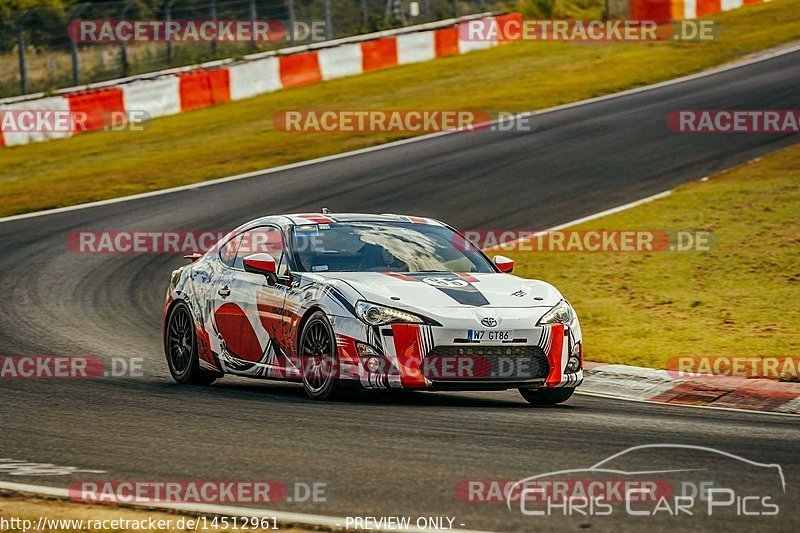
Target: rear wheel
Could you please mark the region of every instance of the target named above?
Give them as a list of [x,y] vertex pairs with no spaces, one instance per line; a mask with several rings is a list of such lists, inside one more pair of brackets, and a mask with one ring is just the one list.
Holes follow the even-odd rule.
[[172,377],[177,383],[188,384],[208,385],[214,382],[216,377],[200,368],[197,350],[197,342],[193,319],[189,307],[183,302],[179,302],[171,309],[167,322],[164,342],[167,362]]
[[339,380],[339,363],[336,348],[335,336],[329,321],[323,311],[315,311],[305,323],[300,338],[300,352],[302,380],[306,394],[313,400],[329,400],[341,396],[342,386]]
[[562,403],[568,400],[574,394],[575,388],[554,388],[552,389],[519,389],[520,393],[525,400],[534,405],[554,405]]

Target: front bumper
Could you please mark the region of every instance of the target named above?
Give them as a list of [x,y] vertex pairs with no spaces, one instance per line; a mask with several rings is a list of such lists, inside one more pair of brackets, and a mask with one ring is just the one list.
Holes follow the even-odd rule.
[[[515,333],[513,341],[500,343],[486,343],[468,342],[467,329],[410,324],[393,324],[374,328],[358,327],[364,334],[345,327],[347,331],[337,332],[341,378],[357,380],[368,389],[395,388],[444,390],[501,390],[513,388],[550,388],[579,386],[583,379],[582,366],[574,372],[567,371],[567,362],[571,354],[580,352],[580,328],[572,329],[561,324],[523,329],[514,328]],[[381,361],[379,371],[370,371],[360,356],[355,343],[367,344],[374,349]],[[337,330],[344,326],[343,321],[338,321]]]

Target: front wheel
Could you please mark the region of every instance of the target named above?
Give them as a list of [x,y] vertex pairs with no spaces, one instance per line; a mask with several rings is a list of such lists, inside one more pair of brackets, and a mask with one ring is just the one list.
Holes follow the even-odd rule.
[[342,385],[339,379],[339,364],[336,347],[335,335],[328,319],[323,311],[315,311],[305,323],[300,338],[300,360],[303,386],[308,397],[315,400],[330,400],[339,397],[342,391]]
[[197,343],[194,322],[189,307],[183,302],[179,302],[172,308],[168,317],[164,339],[165,354],[171,376],[177,383],[186,384],[208,385],[214,382],[216,377],[200,368],[197,347]]
[[554,388],[552,389],[519,389],[520,393],[525,400],[534,405],[554,405],[562,403],[568,400],[574,394],[575,388]]

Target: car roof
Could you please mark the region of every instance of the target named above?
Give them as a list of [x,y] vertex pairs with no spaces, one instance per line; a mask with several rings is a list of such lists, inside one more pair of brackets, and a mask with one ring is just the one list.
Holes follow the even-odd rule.
[[415,224],[445,226],[447,225],[433,218],[391,214],[345,213],[299,213],[293,214],[265,216],[248,222],[236,229],[240,231],[265,224],[275,224],[284,227],[299,225],[351,222],[401,222]]
[[405,215],[389,214],[344,213],[303,213],[286,215],[295,225],[300,225],[314,223],[360,222],[401,222],[428,225],[444,225],[440,221],[429,218]]

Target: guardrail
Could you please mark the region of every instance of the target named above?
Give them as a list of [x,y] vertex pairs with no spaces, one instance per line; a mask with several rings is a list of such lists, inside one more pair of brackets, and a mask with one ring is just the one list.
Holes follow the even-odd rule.
[[238,100],[274,91],[448,56],[461,54],[502,44],[502,37],[492,40],[464,40],[458,27],[480,18],[484,24],[503,24],[512,19],[522,21],[519,13],[495,16],[491,14],[463,17],[415,27],[374,33],[335,41],[290,48],[253,56],[240,61],[230,59],[154,73],[150,75],[99,83],[76,90],[65,89],[61,94],[1,103],[0,108],[12,111],[53,111],[84,114],[90,119],[76,128],[65,131],[1,132],[0,146],[10,146],[70,137],[76,134],[99,130],[106,126],[102,118],[114,113],[131,115],[134,111],[141,117],[154,118],[193,110],[224,102]]

